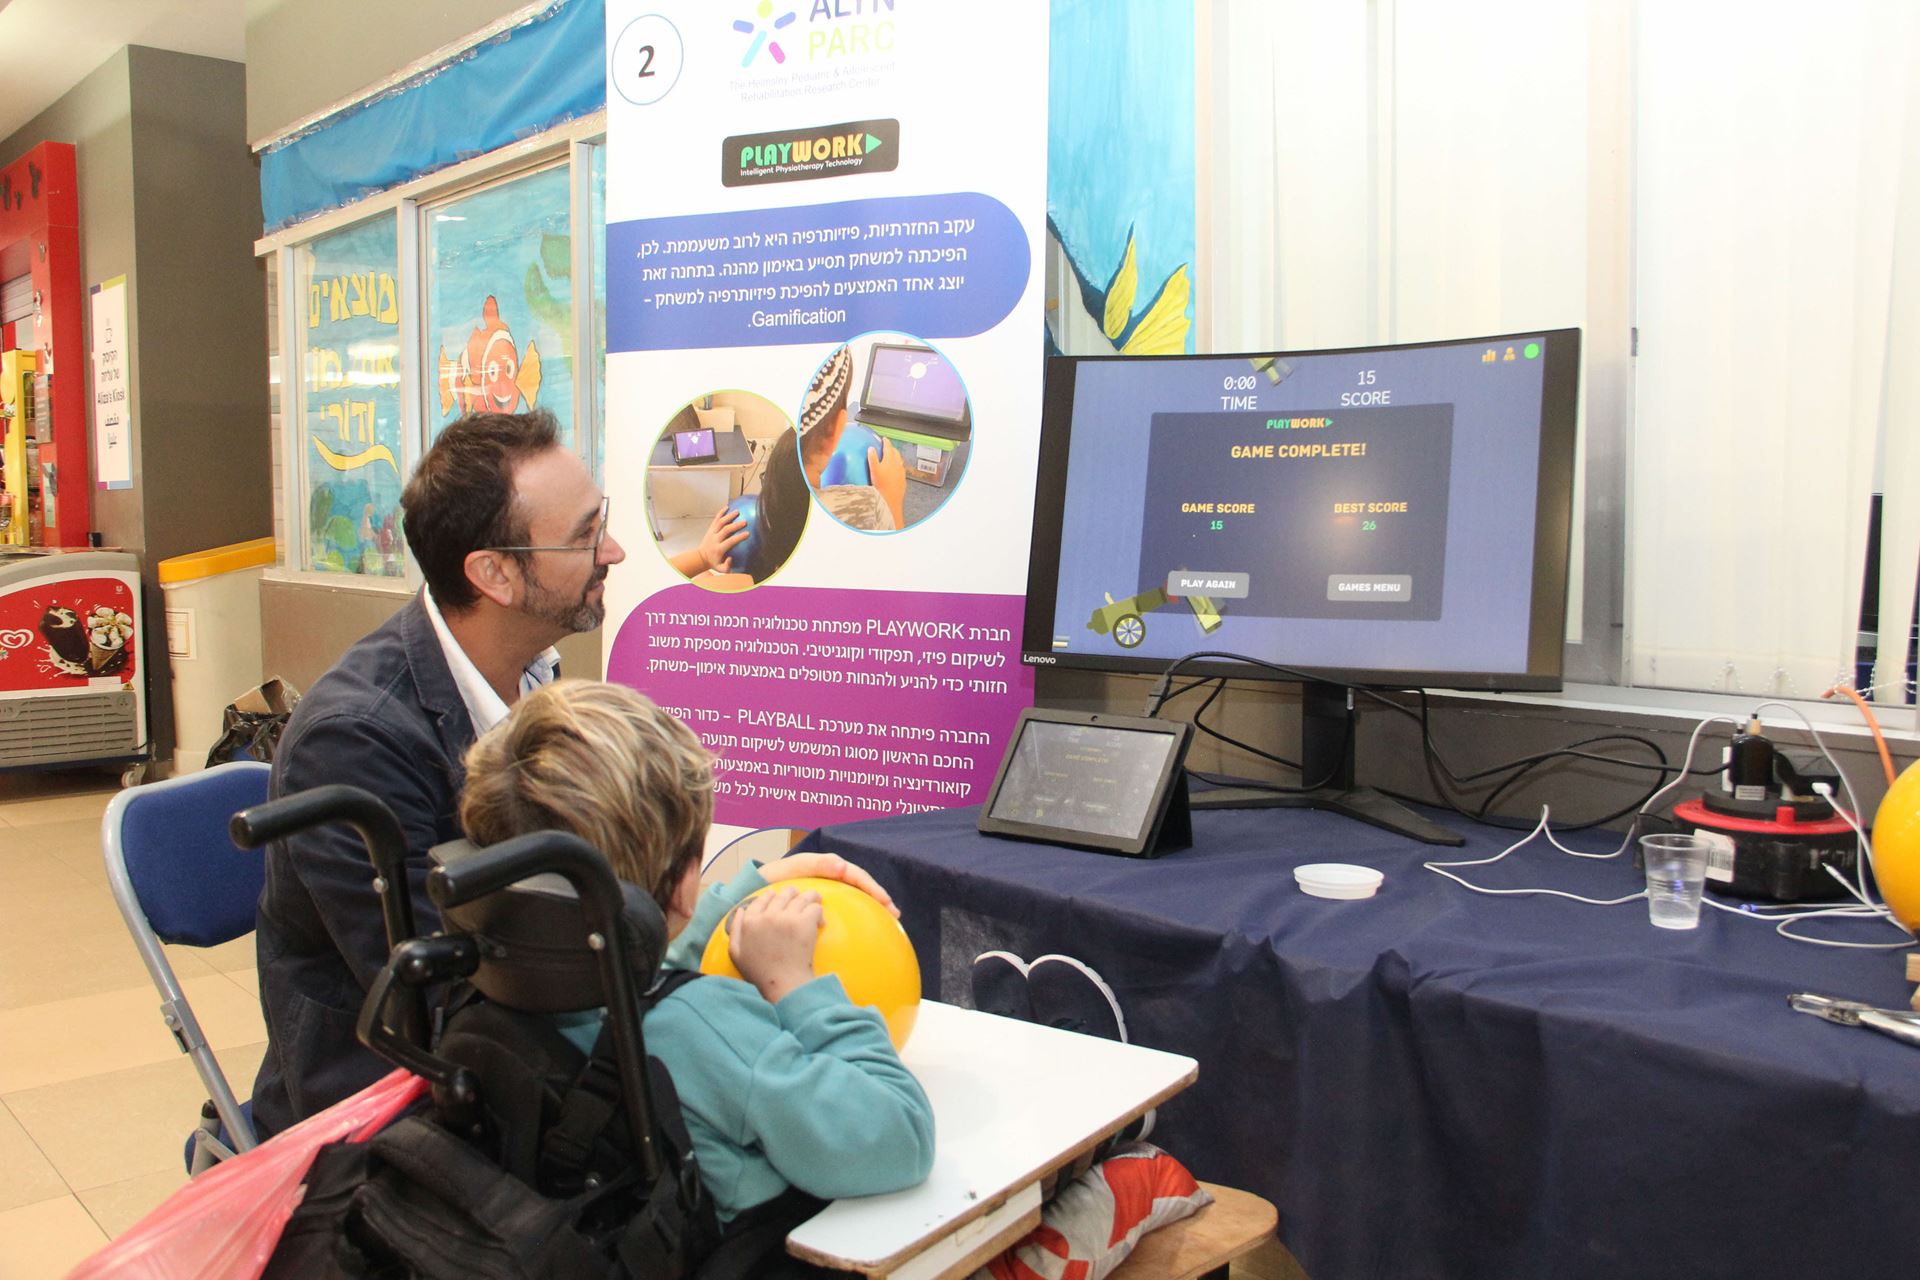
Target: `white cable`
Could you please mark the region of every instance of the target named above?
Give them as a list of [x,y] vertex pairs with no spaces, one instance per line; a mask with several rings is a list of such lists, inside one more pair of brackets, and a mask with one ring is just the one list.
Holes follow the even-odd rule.
[[[1770,707],[1777,707],[1797,717],[1805,727],[1822,755],[1840,781],[1848,799],[1846,809],[1833,803],[1829,788],[1825,796],[1833,808],[1857,834],[1859,855],[1855,870],[1860,892],[1856,895],[1869,905],[1885,914],[1884,906],[1872,902],[1866,886],[1866,872],[1872,869],[1877,885],[1877,868],[1873,867],[1871,843],[1856,818],[1861,810],[1849,779],[1809,718],[1798,708],[1778,700],[1760,703],[1755,713]],[[1814,784],[1816,793],[1822,792],[1821,784]]]
[[1840,806],[1832,803],[1831,790],[1826,784],[1816,783],[1813,789],[1826,798],[1833,809],[1856,834],[1859,857],[1856,863],[1857,884],[1849,884],[1844,877],[1829,864],[1823,864],[1823,869],[1846,888],[1851,895],[1867,908],[1881,914],[1890,914],[1884,905],[1873,902],[1866,887],[1865,874],[1868,869],[1873,870],[1876,887],[1878,882],[1877,866],[1872,863],[1872,847],[1867,833],[1853,815]]
[[[1836,918],[1867,921],[1889,919],[1878,908],[1866,908],[1856,905],[1816,907],[1801,903],[1751,904],[1733,905],[1703,896],[1704,904],[1735,915],[1773,924],[1776,933],[1791,940],[1815,945],[1854,949],[1904,949],[1916,945],[1912,937],[1900,942],[1880,943],[1852,942],[1812,937],[1790,931],[1792,926],[1802,920],[1818,918]],[[1794,914],[1783,916],[1758,914],[1763,911],[1793,909]]]
[[[1650,796],[1635,814],[1619,847],[1606,854],[1574,854],[1578,856],[1611,858],[1625,852],[1632,844],[1641,819],[1656,806],[1660,799],[1670,791],[1683,784],[1690,775],[1692,761],[1700,735],[1707,726],[1716,722],[1730,724],[1739,729],[1741,722],[1730,716],[1718,714],[1706,717],[1695,726],[1690,737],[1685,757],[1674,779]],[[1549,840],[1564,852],[1575,853],[1554,841],[1549,831]]]
[[[1858,888],[1828,864],[1824,868],[1859,902],[1840,906],[1793,903],[1758,903],[1735,907],[1702,894],[1702,904],[1737,915],[1772,923],[1779,936],[1808,944],[1854,949],[1903,949],[1916,945],[1916,939],[1890,912],[1867,895],[1862,867],[1872,867],[1871,841],[1853,815],[1837,803],[1831,806],[1856,834],[1861,854],[1857,869],[1861,879]],[[1700,721],[1692,731],[1684,760],[1673,781],[1654,793],[1639,809],[1620,846],[1606,853],[1588,853],[1568,848],[1555,839],[1549,824],[1550,808],[1544,805],[1539,821],[1529,833],[1497,854],[1485,859],[1423,862],[1423,867],[1473,892],[1494,896],[1554,896],[1592,905],[1612,906],[1647,898],[1644,890],[1620,898],[1601,900],[1550,888],[1495,889],[1474,885],[1449,869],[1496,863],[1543,834],[1554,848],[1573,857],[1608,860],[1630,848],[1641,819],[1669,792],[1689,778],[1700,735],[1709,724],[1724,723],[1740,728],[1744,722],[1726,715],[1711,715]],[[1851,942],[1811,937],[1790,931],[1798,921],[1819,918],[1888,921],[1909,934],[1905,941],[1890,943]],[[1799,718],[1847,792],[1849,805],[1858,810],[1851,783],[1809,719],[1798,708],[1774,700],[1755,708],[1781,707]],[[1830,785],[1818,782],[1813,788],[1832,802]],[[1786,915],[1760,914],[1773,911],[1792,912]]]
[[[1866,873],[1872,869],[1878,882],[1870,839],[1855,816],[1861,811],[1851,782],[1817,728],[1799,707],[1773,699],[1757,705],[1755,714],[1770,708],[1780,708],[1799,720],[1846,792],[1846,805],[1835,803],[1830,785],[1815,783],[1813,790],[1827,799],[1834,812],[1855,832],[1857,843],[1856,884],[1851,884],[1829,865],[1824,869],[1857,900],[1857,904],[1811,908],[1784,916],[1761,916],[1747,910],[1713,903],[1721,909],[1775,922],[1775,932],[1786,938],[1815,945],[1857,949],[1903,949],[1916,945],[1912,934],[1880,903],[1875,902],[1867,888]],[[1818,918],[1836,918],[1890,923],[1908,935],[1904,941],[1891,943],[1868,943],[1816,938],[1791,931],[1798,921]]]
[[1475,885],[1447,869],[1486,865],[1499,861],[1530,842],[1544,831],[1548,834],[1549,842],[1563,851],[1586,857],[1611,857],[1621,851],[1616,849],[1613,854],[1581,854],[1566,849],[1553,839],[1548,824],[1551,809],[1543,805],[1540,820],[1527,835],[1499,853],[1488,858],[1445,862],[1427,861],[1422,864],[1424,868],[1450,880],[1473,892],[1494,896],[1544,895],[1560,897],[1591,905],[1612,906],[1646,898],[1645,890],[1620,898],[1604,900],[1591,898],[1565,891],[1546,888],[1517,888],[1495,889]]
[[[1862,695],[1869,695],[1883,689],[1899,689],[1903,695],[1920,689],[1920,681],[1897,679],[1873,684],[1864,688],[1855,688],[1853,691]],[[1895,706],[1903,706],[1905,703],[1896,703]]]

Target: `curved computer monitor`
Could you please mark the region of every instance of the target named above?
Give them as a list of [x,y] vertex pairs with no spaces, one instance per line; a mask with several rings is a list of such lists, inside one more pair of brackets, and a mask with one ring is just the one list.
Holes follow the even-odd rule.
[[[1054,357],[1048,363],[1023,650],[1027,664],[1157,673],[1178,657],[1204,649],[1242,654],[1347,684],[1498,690],[1558,689],[1562,671],[1580,334],[1570,329],[1431,343],[1298,353],[1152,357]],[[1189,669],[1245,677],[1293,678],[1241,663],[1204,662]]]
[[1343,685],[1544,691],[1561,687],[1581,333],[1571,329],[1395,346],[1276,354],[1145,357],[1054,357],[1048,364],[1022,653],[1027,664],[1155,674],[1197,651],[1229,652],[1289,669],[1215,658],[1185,663],[1183,673],[1302,681],[1306,689],[1300,754],[1307,795],[1217,794],[1194,801],[1327,807],[1431,842],[1458,843],[1458,837],[1353,784],[1353,716]]

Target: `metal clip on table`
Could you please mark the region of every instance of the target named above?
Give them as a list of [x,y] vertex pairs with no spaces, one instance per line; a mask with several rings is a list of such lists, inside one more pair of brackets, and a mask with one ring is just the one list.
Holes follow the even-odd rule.
[[1797,1011],[1814,1015],[1841,1025],[1867,1027],[1910,1044],[1920,1046],[1920,1012],[1883,1009],[1861,1003],[1808,993],[1797,993],[1788,997],[1790,1006]]

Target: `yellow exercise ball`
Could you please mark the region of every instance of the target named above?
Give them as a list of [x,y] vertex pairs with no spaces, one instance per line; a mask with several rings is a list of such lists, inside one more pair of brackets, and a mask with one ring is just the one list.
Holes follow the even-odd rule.
[[[873,1007],[881,1014],[895,1049],[904,1048],[916,1021],[921,992],[921,979],[917,958],[903,927],[879,901],[862,890],[834,879],[799,878],[776,883],[748,897],[790,888],[797,892],[815,891],[820,894],[824,919],[815,945],[814,964],[816,975],[837,974],[853,1005]],[[728,934],[724,924],[710,938],[699,966],[705,974],[742,978],[730,954]]]
[[1882,895],[1896,919],[1912,931],[1920,931],[1920,762],[1914,763],[1899,776],[1883,797],[1872,830],[1875,872]]

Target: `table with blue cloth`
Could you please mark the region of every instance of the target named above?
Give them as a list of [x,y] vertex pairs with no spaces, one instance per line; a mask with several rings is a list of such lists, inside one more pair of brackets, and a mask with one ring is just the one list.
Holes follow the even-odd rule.
[[[1894,1276],[1920,1273],[1920,1048],[1790,1011],[1786,996],[1806,990],[1904,1009],[1910,994],[1899,951],[1850,951],[1785,940],[1761,919],[1707,909],[1696,931],[1654,929],[1643,900],[1603,907],[1543,896],[1483,897],[1422,868],[1423,860],[1489,857],[1520,836],[1461,823],[1464,850],[1429,847],[1330,814],[1300,810],[1196,811],[1193,847],[1150,862],[980,835],[973,807],[822,828],[801,846],[840,852],[868,869],[898,900],[930,997],[970,1005],[970,962],[983,950],[1071,954],[1094,966],[1114,988],[1134,1042],[1198,1058],[1199,1083],[1162,1108],[1154,1138],[1204,1178],[1254,1190],[1278,1204],[1281,1236],[1314,1280],[1361,1278]],[[1458,873],[1485,887],[1551,887],[1606,900],[1643,887],[1630,852],[1608,861],[1572,858],[1537,839],[1498,863]],[[1386,873],[1375,898],[1335,902],[1302,894],[1292,869],[1323,860],[1364,864]],[[1857,941],[1898,941],[1891,926],[1854,923],[1824,930]],[[1587,851],[1613,848],[1620,837],[1597,833],[1564,842]]]

